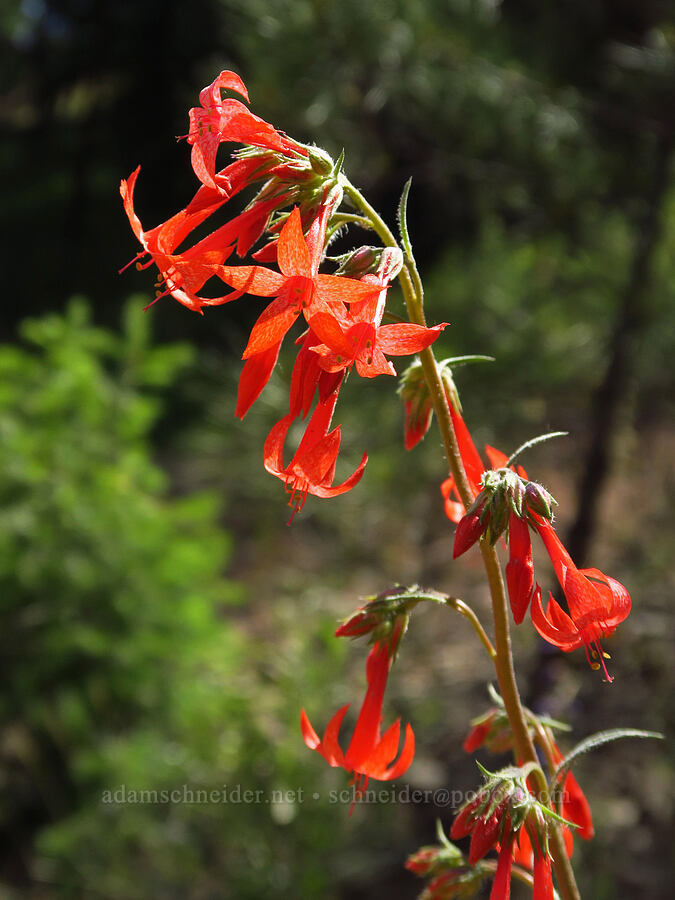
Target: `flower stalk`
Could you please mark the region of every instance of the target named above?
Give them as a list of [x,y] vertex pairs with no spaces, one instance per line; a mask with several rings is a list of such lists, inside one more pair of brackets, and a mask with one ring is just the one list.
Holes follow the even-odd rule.
[[[494,628],[494,654],[487,650],[493,661],[499,686],[514,737],[514,750],[522,764],[534,763],[531,779],[537,796],[542,804],[551,806],[546,778],[539,766],[537,757],[518,690],[513,662],[508,615],[508,602],[500,565],[495,547],[481,539],[480,546],[491,597]],[[419,353],[442,439],[449,468],[465,510],[469,509],[475,498],[464,467],[439,366],[432,348],[428,346]],[[422,282],[407,240],[404,243],[404,259],[399,278],[410,322],[426,326],[423,304]],[[581,900],[572,868],[566,853],[561,828],[556,824],[551,829],[551,846],[553,866],[562,900]],[[398,242],[384,221],[358,190],[342,175],[341,182],[344,192],[369,221],[385,246],[398,247]],[[407,231],[404,220],[402,231]]]

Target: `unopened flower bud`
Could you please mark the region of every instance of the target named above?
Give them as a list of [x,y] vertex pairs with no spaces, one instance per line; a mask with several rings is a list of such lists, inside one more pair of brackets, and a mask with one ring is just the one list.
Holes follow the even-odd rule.
[[528,482],[525,488],[524,504],[527,512],[551,522],[553,519],[553,506],[557,505],[557,501],[553,497],[542,485],[534,482]]
[[511,511],[520,518],[522,514],[525,489],[521,476],[509,468],[488,469],[483,473],[482,482],[482,489],[477,498],[472,509],[480,506],[482,510],[481,519],[483,528],[482,532],[490,544],[495,544],[507,528]]
[[493,753],[501,753],[512,748],[513,744],[513,736],[510,723],[504,709],[500,707],[491,709],[480,718],[472,722],[472,727],[464,741],[463,749],[470,754],[479,748],[484,747]]
[[335,275],[356,278],[360,278],[366,274],[372,274],[376,272],[380,263],[382,252],[382,248],[364,245],[349,253],[339,257],[339,265],[335,272]]
[[419,900],[454,900],[454,898],[468,898],[474,896],[488,873],[480,866],[468,866],[459,867],[439,875],[434,878],[419,897]]
[[360,637],[366,635],[370,636],[369,643],[387,644],[390,656],[394,655],[407,628],[410,610],[419,602],[406,588],[395,588],[375,596],[346,619],[336,630],[335,637]]
[[409,856],[405,864],[405,868],[421,877],[426,877],[435,875],[464,862],[464,857],[460,850],[447,840],[443,846],[426,846]]
[[[433,404],[420,359],[416,358],[401,375],[398,390],[405,407],[405,424],[404,428],[405,448],[409,450],[422,440],[430,427],[433,411]],[[439,368],[448,404],[458,411],[462,411],[457,390],[453,380],[451,369],[448,364],[440,364]]]
[[320,175],[327,175],[334,171],[334,161],[327,152],[320,148],[314,146],[308,148],[308,155],[313,171]]

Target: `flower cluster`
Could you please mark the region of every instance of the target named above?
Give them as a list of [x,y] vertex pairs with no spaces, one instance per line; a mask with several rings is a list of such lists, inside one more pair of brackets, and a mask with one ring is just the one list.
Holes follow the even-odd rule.
[[366,789],[370,778],[386,781],[397,778],[408,769],[414,756],[415,743],[413,731],[410,724],[406,725],[404,743],[399,756],[400,720],[396,721],[381,735],[382,708],[387,681],[393,658],[390,645],[385,642],[376,642],[368,654],[366,665],[367,690],[348,749],[344,753],[338,742],[339,731],[350,704],[345,705],[336,712],[327,725],[322,740],[316,733],[303,709],[301,713],[301,727],[304,740],[308,747],[318,751],[331,766],[343,768],[352,773],[355,787],[355,799]]
[[[190,109],[187,141],[191,146],[191,165],[201,185],[188,205],[165,222],[146,232],[135,211],[134,194],[140,167],[121,183],[120,191],[129,222],[142,247],[135,260],[138,268],[155,265],[159,273],[155,300],[168,295],[196,313],[247,295],[269,299],[254,325],[243,353],[244,365],[239,382],[236,415],[243,418],[262,391],[274,370],[284,338],[295,323],[301,320],[305,329],[296,341],[298,351],[292,375],[288,413],[272,428],[264,447],[264,468],[284,482],[295,514],[308,496],[330,497],[349,491],[361,478],[367,459],[365,453],[357,469],[340,484],[333,484],[341,437],[339,426],[330,430],[338,394],[346,373],[353,369],[363,378],[396,373],[387,357],[417,353],[434,342],[446,325],[383,324],[388,288],[400,269],[402,257],[398,248],[356,250],[334,274],[320,272],[331,238],[346,220],[339,215],[346,181],[340,167],[324,151],[298,143],[250,111],[242,100],[222,93],[234,93],[248,102],[247,89],[237,74],[224,70],[199,96],[200,106]],[[188,246],[190,236],[237,195],[252,186],[257,191],[244,210]],[[315,400],[316,404],[289,464],[284,463],[284,450],[292,423],[306,419]],[[218,170],[217,157],[221,143],[241,144],[230,164]],[[232,255],[246,256],[260,240],[264,243],[254,254],[256,265],[226,265]],[[203,294],[204,284],[212,280],[231,289],[212,298]]]
[[[463,747],[465,751],[471,753],[483,746],[493,753],[501,753],[514,748],[513,736],[508,718],[502,705],[491,709],[485,714],[472,722],[472,726],[464,742]],[[556,790],[560,801],[559,806],[562,817],[568,822],[575,826],[575,834],[585,840],[589,840],[595,835],[590,805],[581,787],[572,772],[568,770],[560,786]],[[545,735],[547,745],[546,749],[552,766],[556,766],[563,760],[563,756],[549,729],[544,727],[538,730]],[[524,844],[521,840],[521,863],[527,868],[531,868],[531,848],[527,850],[527,839]],[[573,844],[573,836],[569,827],[563,826],[563,834],[568,854],[572,856]],[[538,717],[539,726],[543,726],[547,720],[543,717]],[[534,719],[533,714],[528,712],[528,718]],[[552,723],[559,727],[562,723]]]
[[[453,556],[459,557],[482,537],[494,544],[508,528],[509,552],[506,575],[509,598],[516,625],[522,623],[529,606],[534,627],[545,640],[567,652],[583,646],[592,669],[602,668],[606,681],[613,681],[607,671],[605,661],[608,656],[601,644],[630,613],[631,601],[627,590],[619,581],[594,568],[580,569],[576,567],[552,525],[554,500],[544,487],[528,480],[524,468],[505,467],[508,460],[504,454],[492,447],[485,447],[492,469],[485,468],[461,415],[451,407],[451,412],[462,458],[474,497],[472,506],[464,512],[453,478],[446,479],[441,486],[448,518],[457,523]],[[538,533],[549,556],[567,603],[567,613],[550,593],[547,611],[543,608],[540,588],[535,579],[530,529]]]

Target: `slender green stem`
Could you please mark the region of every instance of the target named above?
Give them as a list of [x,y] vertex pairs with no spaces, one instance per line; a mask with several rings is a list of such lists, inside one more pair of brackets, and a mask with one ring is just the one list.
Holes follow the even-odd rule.
[[496,651],[478,618],[472,609],[460,599],[456,598],[448,597],[446,603],[453,608],[468,620],[472,625],[475,631],[482,643],[491,659],[494,660],[496,656]]
[[[536,767],[531,775],[539,801],[550,806],[550,798],[546,778],[540,767],[519,695],[512,658],[507,599],[501,569],[495,548],[481,540],[481,550],[492,600],[495,640],[493,660],[501,694],[514,738],[515,751],[520,764],[535,763]],[[433,350],[429,347],[422,351],[419,355],[433,404],[451,474],[465,509],[474,501],[474,493],[465,471],[451,417],[447,399],[440,372]],[[404,264],[399,277],[410,322],[422,325],[426,324],[422,300],[422,283],[411,252],[404,252]],[[561,896],[565,900],[581,900],[572,869],[565,850],[561,828],[557,824],[552,827],[551,844],[554,868]],[[399,247],[398,242],[384,221],[356,188],[343,176],[342,183],[345,193],[362,213],[370,219],[374,230],[386,246]]]

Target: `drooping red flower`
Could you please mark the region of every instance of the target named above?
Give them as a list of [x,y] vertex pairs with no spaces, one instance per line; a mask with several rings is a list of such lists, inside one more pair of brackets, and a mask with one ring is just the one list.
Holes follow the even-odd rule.
[[273,126],[254,114],[239,100],[222,97],[222,91],[227,90],[239,94],[248,102],[249,98],[245,84],[235,72],[223,71],[199,95],[200,106],[190,109],[190,127],[187,139],[192,146],[191,162],[194,172],[203,184],[216,190],[222,189],[222,181],[215,176],[215,161],[218,148],[221,142],[236,142],[275,151],[290,157],[307,157],[307,149],[276,130]]
[[310,348],[317,344],[319,340],[310,328],[296,340],[296,345],[300,346],[294,365],[291,378],[289,412],[291,416],[305,418],[310,409],[317,390],[320,402],[325,401],[329,395],[338,390],[342,381],[344,373],[340,372],[330,373],[321,368],[319,357]]
[[[495,808],[492,804],[484,811],[484,798],[479,795],[463,807],[455,819],[449,835],[455,840],[470,835],[469,863],[473,865],[483,858],[491,849],[499,849],[497,868],[489,900],[508,900],[510,893],[511,867],[514,860],[527,868],[533,868],[534,882],[533,897],[539,900],[553,900],[553,886],[551,872],[551,861],[546,850],[542,848],[546,841],[545,837],[541,840],[536,838],[537,831],[545,827],[541,814],[532,813],[521,826],[513,827],[507,799]],[[533,845],[531,835],[535,836],[536,852],[532,850]]]
[[[511,876],[511,872],[513,857],[513,848],[515,841],[515,834],[510,833],[501,844],[498,858],[497,867],[489,900],[509,900],[510,896]],[[551,893],[551,900],[554,898]]]
[[120,190],[125,210],[133,231],[143,248],[137,259],[150,255],[150,261],[136,264],[142,267],[155,263],[168,293],[188,308],[198,311],[208,301],[195,294],[213,274],[212,264],[222,263],[231,254],[233,241],[223,242],[215,249],[210,241],[206,246],[201,242],[183,254],[177,256],[174,251],[187,235],[225,202],[228,198],[206,188],[200,189],[190,205],[164,223],[148,231],[144,231],[134,208],[133,196],[140,169],[140,165],[127,179],[121,181]]
[[[480,491],[481,478],[485,468],[462,416],[450,404],[450,412],[462,460],[474,498]],[[449,476],[441,485],[441,491],[444,498],[445,512],[450,521],[457,523],[461,520],[465,513],[465,509],[457,490],[453,476]]]
[[551,559],[556,576],[563,590],[569,610],[568,616],[551,594],[547,610],[543,609],[540,590],[538,585],[532,597],[532,622],[543,639],[567,652],[584,645],[590,665],[594,668],[602,668],[607,680],[612,681],[606,669],[605,660],[606,656],[600,643],[603,638],[612,634],[616,628],[630,613],[631,601],[628,591],[621,583],[595,568],[578,569],[551,525],[542,521],[536,527]]
[[305,743],[311,749],[317,750],[331,766],[344,768],[352,774],[357,794],[367,788],[369,778],[385,781],[397,778],[407,770],[414,756],[414,734],[410,725],[406,725],[403,747],[397,760],[400,738],[400,719],[396,721],[381,735],[382,708],[387,680],[392,660],[387,645],[376,643],[369,653],[366,665],[367,690],[348,749],[344,753],[338,742],[339,729],[350,705],[345,706],[338,710],[328,724],[321,740],[316,733],[303,709],[301,713],[301,728]]
[[319,364],[326,372],[335,373],[348,370],[354,365],[361,377],[375,377],[381,374],[397,375],[395,370],[385,355],[403,356],[416,353],[428,346],[437,338],[447,323],[430,328],[414,324],[403,324],[381,325],[386,303],[387,291],[391,276],[396,272],[388,256],[382,256],[380,269],[375,273],[364,274],[361,279],[362,283],[372,285],[374,292],[369,296],[350,305],[343,315],[331,315],[320,311],[310,319],[311,328],[320,340],[310,349],[320,357]]
[[377,287],[352,279],[318,273],[319,253],[312,254],[303,235],[299,210],[295,206],[278,237],[277,256],[280,273],[261,266],[218,267],[217,273],[222,280],[237,290],[258,296],[277,297],[264,310],[253,327],[243,355],[244,359],[268,349],[282,340],[299,315],[303,314],[308,322],[318,312],[334,313],[341,311],[343,302],[356,302],[378,292]]
[[264,446],[264,466],[267,471],[285,482],[286,490],[290,494],[289,505],[294,507],[294,514],[302,508],[308,493],[323,498],[331,497],[347,492],[356,485],[362,476],[367,460],[365,452],[357,469],[339,485],[332,485],[341,438],[340,425],[328,432],[338,395],[334,393],[326,401],[318,403],[305,428],[305,432],[293,457],[288,465],[283,464],[283,448],[288,431],[295,418],[288,414],[271,429]]
[[506,577],[509,599],[515,623],[520,624],[523,620],[528,608],[534,588],[534,569],[531,542],[528,524],[525,520],[511,511],[509,518],[509,560],[506,567]]
[[[169,294],[189,309],[200,312],[203,306],[220,305],[241,296],[243,292],[235,291],[221,297],[209,298],[198,296],[198,292],[236,248],[239,254],[245,253],[262,232],[268,217],[275,204],[270,201],[248,209],[187,249],[176,251],[191,232],[222,206],[232,194],[218,192],[203,186],[197,192],[188,206],[165,222],[148,231],[144,230],[134,208],[134,190],[140,170],[140,165],[127,180],[122,180],[120,190],[125,210],[133,231],[143,248],[137,257],[137,267],[144,268],[154,263],[159,270],[160,276],[156,298]],[[244,167],[234,164],[239,171],[233,193],[241,188],[249,174],[248,160]],[[151,258],[146,261],[140,262],[146,256]]]

